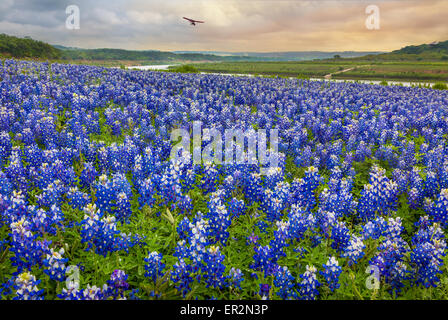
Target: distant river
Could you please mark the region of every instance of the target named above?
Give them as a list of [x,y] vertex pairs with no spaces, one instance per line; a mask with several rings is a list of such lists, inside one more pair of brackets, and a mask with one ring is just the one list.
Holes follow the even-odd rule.
[[[309,80],[316,81],[325,81],[342,82],[346,81],[347,82],[357,82],[365,84],[379,84],[382,82],[378,80],[366,80],[338,79],[326,79],[312,78]],[[383,81],[385,81],[390,85],[401,85],[407,87],[411,87],[412,85],[416,86],[421,85],[423,86],[428,84],[432,86],[435,83],[423,82],[412,82],[394,81],[390,81],[386,79]]]
[[[354,82],[356,81],[360,83],[369,84],[379,84],[382,82],[378,80],[364,80],[360,79],[356,80],[348,79],[329,79],[315,78],[311,78],[310,81],[325,81],[342,82],[346,81],[347,82]],[[147,65],[143,66],[133,66],[127,67],[127,69],[144,70],[168,70],[169,67],[175,65]],[[428,85],[428,84],[432,86],[435,83],[416,82],[412,82],[390,81],[386,80],[389,85],[397,85],[399,84],[406,87],[414,86],[418,86],[419,84],[424,85]],[[221,75],[236,76],[240,76],[255,77],[251,74],[241,74],[211,73],[201,72],[201,74],[212,74]],[[295,79],[293,76],[289,79]]]
[[145,66],[130,66],[126,68],[128,69],[145,70],[167,70],[170,66],[174,66],[172,65],[147,65]]

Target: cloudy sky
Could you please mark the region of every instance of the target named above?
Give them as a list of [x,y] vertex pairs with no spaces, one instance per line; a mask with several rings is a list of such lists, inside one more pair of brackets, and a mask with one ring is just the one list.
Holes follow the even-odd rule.
[[[426,43],[438,40],[448,40],[448,0],[243,0],[239,1],[229,0],[80,0],[0,0],[0,32],[18,36],[27,36],[54,44],[87,48],[110,48],[172,50],[247,51],[304,51],[308,50],[335,51],[353,50],[358,51],[387,51],[397,49],[406,45]],[[373,4],[380,8],[380,30],[367,30],[365,23],[367,18],[366,7]],[[66,8],[70,5],[77,5],[80,11],[80,30],[70,30],[66,29]],[[190,26],[181,16],[205,20],[205,24]]]

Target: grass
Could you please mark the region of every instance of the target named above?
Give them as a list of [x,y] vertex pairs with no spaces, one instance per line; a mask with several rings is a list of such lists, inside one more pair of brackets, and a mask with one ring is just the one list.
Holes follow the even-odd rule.
[[[448,81],[448,62],[433,62],[417,61],[413,62],[393,61],[362,61],[333,59],[335,60],[327,60],[296,62],[249,62],[211,63],[193,64],[194,67],[203,72],[229,73],[248,74],[261,74],[268,75],[312,77],[321,78],[329,74],[333,74],[331,78],[340,79],[392,80],[405,81],[433,81],[444,82]],[[344,72],[340,71],[353,68],[354,69]]]
[[442,90],[446,90],[448,89],[447,84],[443,83],[437,83],[435,84],[434,84],[432,88],[435,89]]
[[200,71],[209,72],[230,73],[253,74],[275,75],[290,76],[298,77],[299,76],[325,76],[326,74],[339,71],[340,65],[333,63],[305,62],[241,62],[229,63],[214,63],[194,64],[192,65]]
[[190,65],[180,65],[182,66],[173,67],[169,69],[169,71],[183,73],[196,73],[199,71],[194,66]]

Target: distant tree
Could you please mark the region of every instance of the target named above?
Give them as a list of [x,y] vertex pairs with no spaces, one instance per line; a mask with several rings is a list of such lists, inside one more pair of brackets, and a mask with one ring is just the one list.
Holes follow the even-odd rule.
[[447,84],[439,82],[440,83],[435,83],[432,88],[434,89],[441,90],[446,90],[448,89]]
[[13,57],[20,58],[33,58],[52,59],[56,59],[61,57],[61,51],[46,43],[39,41],[34,40],[30,38],[20,38],[4,34],[0,34],[0,54]]

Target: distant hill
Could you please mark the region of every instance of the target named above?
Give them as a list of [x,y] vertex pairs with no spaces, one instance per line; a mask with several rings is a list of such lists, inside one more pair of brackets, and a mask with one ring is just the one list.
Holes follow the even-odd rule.
[[320,59],[329,59],[338,56],[342,58],[352,58],[364,56],[369,55],[375,55],[380,54],[385,52],[368,52],[346,51],[336,52],[314,51],[298,51],[276,52],[233,52],[211,51],[174,51],[174,53],[191,53],[212,54],[222,56],[239,56],[255,58],[260,59],[264,61],[302,61]]
[[220,56],[211,54],[193,53],[177,53],[152,50],[139,51],[119,49],[101,48],[103,49],[91,49],[69,48],[59,46],[62,50],[62,56],[64,59],[75,60],[116,60],[139,61],[158,62],[162,61],[166,62],[185,61],[207,61],[211,62],[226,61],[245,61],[247,60],[252,61],[261,60],[255,57],[237,56]]
[[61,50],[41,41],[37,41],[30,38],[20,38],[4,34],[0,34],[0,55],[9,57],[22,58],[29,58],[52,59],[57,59],[61,57]]
[[260,59],[243,56],[235,56],[225,57],[211,54],[189,53],[176,53],[153,50],[139,51],[119,49],[111,49],[107,48],[101,49],[85,49],[56,45],[52,45],[26,37],[20,38],[4,34],[0,34],[0,56],[19,58],[30,58],[71,61],[81,60],[94,61],[131,61],[154,62],[207,62],[230,61],[255,61]]
[[398,50],[392,51],[392,54],[437,54],[435,55],[444,54],[448,54],[448,39],[447,41],[439,42],[434,42],[430,44],[414,45],[404,47],[404,48]]
[[356,58],[356,60],[391,61],[448,61],[448,41],[444,41],[442,42],[434,42],[430,44],[415,45],[407,46],[389,53],[385,53],[377,55],[369,55],[362,57]]
[[120,63],[124,61],[131,63],[178,63],[201,62],[225,62],[248,61],[299,61],[344,59],[370,61],[433,61],[448,60],[448,41],[406,47],[389,53],[375,52],[360,52],[350,51],[334,52],[312,51],[270,52],[232,52],[210,51],[183,51],[167,52],[155,50],[141,50],[143,51],[105,48],[101,49],[86,49],[49,44],[29,38],[20,38],[0,33],[0,56],[20,58],[32,58],[69,61],[91,61],[95,63],[99,61]]

